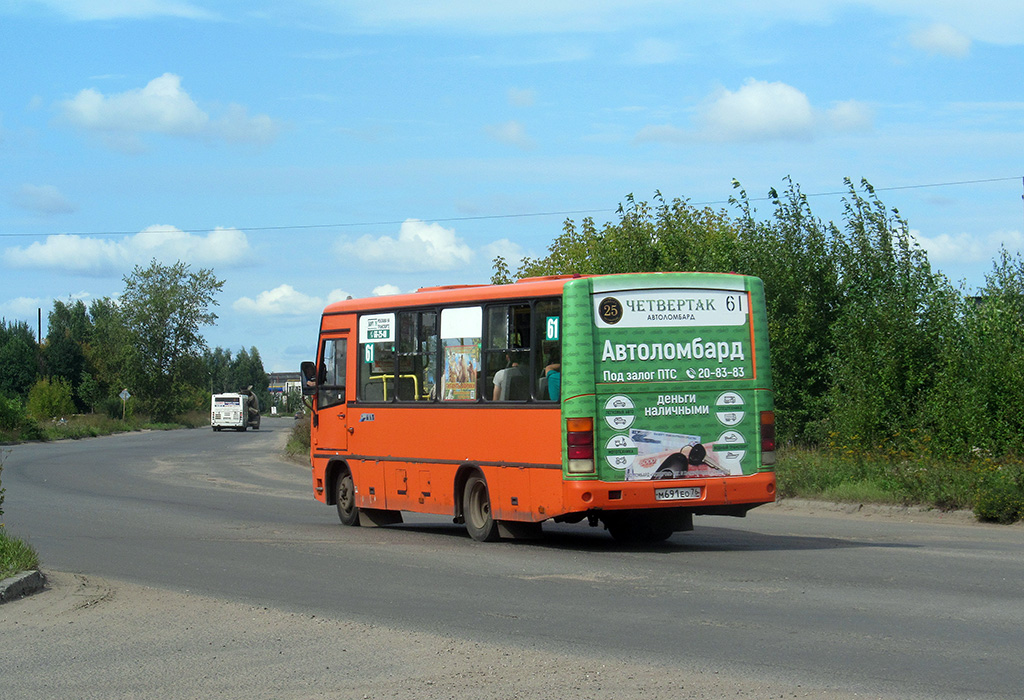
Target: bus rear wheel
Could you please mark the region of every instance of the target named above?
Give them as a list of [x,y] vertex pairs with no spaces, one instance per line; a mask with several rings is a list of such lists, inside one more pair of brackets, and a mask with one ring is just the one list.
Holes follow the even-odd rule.
[[479,475],[473,475],[467,481],[464,489],[463,502],[463,513],[467,531],[474,540],[482,542],[489,542],[496,541],[499,537],[498,526],[491,514],[491,508],[488,490],[485,479]]
[[354,481],[350,471],[346,468],[337,478],[336,489],[336,505],[340,521],[345,525],[350,526],[359,526],[359,511],[355,504],[355,496]]

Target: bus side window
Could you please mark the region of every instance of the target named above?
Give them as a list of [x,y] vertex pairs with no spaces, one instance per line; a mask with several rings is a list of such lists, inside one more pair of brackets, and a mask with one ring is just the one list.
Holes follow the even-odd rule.
[[442,364],[438,369],[440,390],[439,394],[441,401],[478,401],[483,319],[483,311],[481,306],[443,308],[441,312],[439,338]]
[[393,342],[360,343],[358,399],[362,401],[371,402],[379,402],[393,399],[393,394],[395,355]]
[[532,386],[530,367],[531,313],[529,304],[491,305],[486,312],[487,326],[486,344],[484,348],[484,366],[485,376],[484,399],[496,401],[521,401],[530,399]]
[[435,396],[437,341],[437,312],[432,310],[403,312],[398,314],[399,336],[396,398],[400,401],[432,400]]
[[345,338],[329,338],[324,340],[317,395],[317,408],[323,408],[345,402],[346,378],[346,355],[347,343]]
[[[534,307],[533,326],[534,372],[533,376],[536,389],[536,399],[543,401],[558,401],[560,397],[551,393],[550,386],[560,386],[561,360],[561,299],[544,299],[537,302]],[[560,373],[558,379],[553,382],[551,375],[556,372]]]

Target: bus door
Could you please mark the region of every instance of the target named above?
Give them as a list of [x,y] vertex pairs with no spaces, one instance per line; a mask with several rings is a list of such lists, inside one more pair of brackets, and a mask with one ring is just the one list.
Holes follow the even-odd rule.
[[348,426],[346,385],[348,332],[342,332],[323,337],[320,351],[316,397],[316,420],[318,429],[313,431],[313,450],[348,450]]

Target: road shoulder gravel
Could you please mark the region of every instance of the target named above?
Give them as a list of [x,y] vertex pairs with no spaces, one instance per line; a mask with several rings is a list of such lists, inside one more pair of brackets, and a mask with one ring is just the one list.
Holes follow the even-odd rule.
[[4,658],[4,697],[10,699],[52,697],[154,698],[162,700],[202,697],[288,698],[417,698],[421,700],[572,697],[617,700],[625,697],[681,700],[718,697],[758,698],[775,697],[844,700],[866,697],[850,690],[765,679],[760,673],[730,671],[727,662],[717,666],[658,665],[641,658],[614,658],[581,652],[586,642],[560,653],[519,645],[513,638],[497,646],[423,631],[407,630],[247,605],[74,574],[52,572],[45,592],[0,605],[0,658]]

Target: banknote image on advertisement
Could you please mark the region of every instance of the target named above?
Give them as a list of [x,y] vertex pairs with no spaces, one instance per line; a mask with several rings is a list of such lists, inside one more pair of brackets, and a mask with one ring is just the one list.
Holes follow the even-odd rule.
[[730,475],[730,470],[721,466],[714,452],[714,445],[702,445],[700,436],[642,429],[631,429],[629,435],[631,442],[636,445],[637,455],[634,461],[626,471],[626,480],[649,480],[716,477]]

